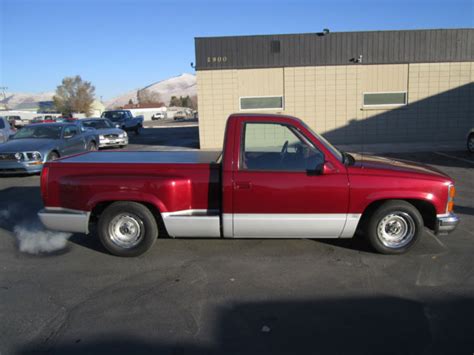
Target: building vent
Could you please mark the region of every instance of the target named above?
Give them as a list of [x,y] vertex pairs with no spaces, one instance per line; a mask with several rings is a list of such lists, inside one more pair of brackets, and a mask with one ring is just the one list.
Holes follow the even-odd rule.
[[271,53],[280,53],[280,41],[278,40],[272,40],[271,43]]

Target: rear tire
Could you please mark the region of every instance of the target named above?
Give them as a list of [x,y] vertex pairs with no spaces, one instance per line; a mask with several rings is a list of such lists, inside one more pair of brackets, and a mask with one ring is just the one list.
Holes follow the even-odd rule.
[[141,126],[137,126],[134,131],[135,131],[135,134],[137,135],[141,134],[140,133]]
[[158,227],[155,217],[147,207],[139,203],[133,202],[115,202],[106,208],[99,219],[98,228],[98,232],[99,238],[104,247],[113,255],[127,257],[133,257],[143,254],[150,249],[155,242],[158,236]]
[[470,134],[467,141],[467,149],[470,153],[474,153],[474,134]]
[[384,203],[374,211],[365,227],[365,233],[371,246],[378,252],[384,254],[402,254],[406,252],[416,244],[422,235],[424,226],[422,217],[417,209],[408,202],[400,200],[393,200]]

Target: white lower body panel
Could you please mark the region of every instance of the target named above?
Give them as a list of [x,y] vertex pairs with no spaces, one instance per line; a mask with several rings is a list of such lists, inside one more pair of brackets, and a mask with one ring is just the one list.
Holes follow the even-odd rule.
[[169,235],[173,237],[192,237],[215,238],[221,236],[221,222],[222,224],[222,236],[226,238],[351,238],[354,234],[361,216],[360,214],[223,214],[221,219],[218,211],[196,210],[187,210],[162,214],[163,220]]
[[233,234],[234,238],[329,238],[352,237],[355,231],[360,215],[356,218],[352,215],[351,222],[347,225],[348,218],[347,214],[233,214]]
[[180,211],[168,213],[162,213],[162,217],[168,234],[173,237],[217,238],[221,236],[220,229],[220,216],[217,211],[197,210],[186,210],[184,211]]

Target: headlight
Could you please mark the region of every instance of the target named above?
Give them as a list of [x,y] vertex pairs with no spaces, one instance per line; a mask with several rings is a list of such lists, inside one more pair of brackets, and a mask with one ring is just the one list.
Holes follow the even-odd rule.
[[37,152],[26,152],[26,157],[28,161],[39,161],[43,158],[42,157],[41,153],[36,151]]
[[15,154],[15,158],[18,160],[23,160],[24,156],[23,157],[23,153],[18,152],[16,153]]
[[105,139],[104,135],[99,135],[99,139]]
[[119,135],[120,138],[124,138],[127,137],[127,133],[125,132],[124,132],[120,134]]

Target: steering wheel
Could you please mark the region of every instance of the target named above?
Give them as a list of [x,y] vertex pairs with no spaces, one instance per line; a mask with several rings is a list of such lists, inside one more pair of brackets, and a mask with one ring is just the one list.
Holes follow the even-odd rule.
[[280,154],[281,160],[283,161],[286,156],[288,152],[288,148],[289,142],[287,139],[282,147]]

